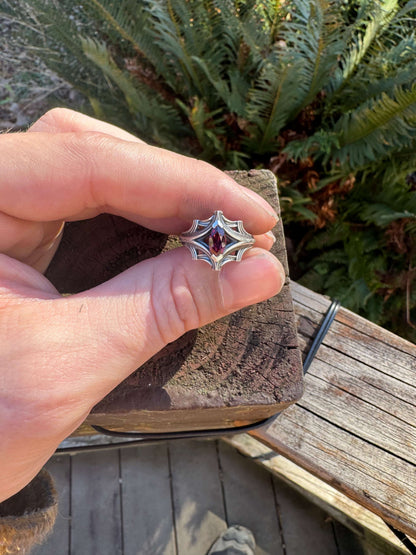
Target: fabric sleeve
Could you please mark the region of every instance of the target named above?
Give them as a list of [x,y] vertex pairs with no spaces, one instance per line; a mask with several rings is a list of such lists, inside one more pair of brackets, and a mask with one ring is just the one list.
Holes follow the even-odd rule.
[[41,543],[53,528],[57,513],[57,495],[51,475],[44,468],[24,489],[0,504],[0,555],[27,555],[35,544]]

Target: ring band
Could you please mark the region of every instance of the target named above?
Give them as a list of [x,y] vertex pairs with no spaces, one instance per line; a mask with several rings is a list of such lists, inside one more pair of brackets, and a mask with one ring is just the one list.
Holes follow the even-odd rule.
[[245,230],[241,220],[233,221],[226,218],[221,210],[216,210],[210,219],[202,220],[194,219],[191,228],[180,235],[180,239],[183,245],[189,249],[194,260],[203,260],[209,264],[213,270],[219,271],[227,263],[233,261],[240,261],[244,253],[254,245],[255,241],[254,237]]

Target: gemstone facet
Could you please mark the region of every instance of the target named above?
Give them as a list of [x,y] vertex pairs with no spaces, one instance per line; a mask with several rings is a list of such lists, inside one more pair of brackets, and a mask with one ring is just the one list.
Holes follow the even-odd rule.
[[211,231],[209,236],[208,243],[211,254],[217,255],[222,254],[227,243],[227,238],[226,238],[224,229],[218,226],[214,226]]

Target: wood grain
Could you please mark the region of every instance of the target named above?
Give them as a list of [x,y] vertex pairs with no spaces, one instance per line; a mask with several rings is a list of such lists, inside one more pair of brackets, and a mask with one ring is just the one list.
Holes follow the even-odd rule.
[[[305,470],[298,465],[247,434],[240,434],[224,440],[261,466],[272,472],[280,482],[283,482],[298,492],[301,496],[319,507],[328,515],[351,531],[353,538],[359,539],[362,544],[385,555],[396,555],[408,552],[379,516],[365,508],[325,482]],[[360,553],[358,549],[347,553]]]
[[[96,555],[120,553],[120,542],[123,555],[179,555],[204,554],[222,531],[231,523],[248,524],[254,532],[258,546],[256,555],[297,555],[310,552],[299,548],[307,544],[312,530],[316,530],[313,539],[325,546],[334,546],[334,532],[329,521],[325,522],[322,513],[304,498],[275,487],[270,473],[220,441],[192,441],[165,442],[137,447],[132,446],[120,448],[113,446],[109,451],[96,451],[54,457],[46,464],[56,480],[59,497],[63,498],[67,526],[63,529],[59,523],[52,538],[34,551],[37,555]],[[356,541],[358,549],[354,551],[340,551],[340,555],[361,555],[359,540],[341,525],[340,531],[350,543]],[[112,512],[108,510],[114,491],[121,491],[121,503],[116,503]],[[283,529],[279,529],[279,509],[286,511]],[[71,514],[74,524],[70,538],[69,532]],[[118,530],[121,522],[122,541],[114,529]],[[284,550],[281,540],[290,537]],[[306,513],[308,520],[306,531],[303,520]],[[96,515],[95,526],[91,526],[92,515]],[[292,535],[296,528],[298,538]]]
[[224,443],[219,443],[219,452],[225,500],[229,525],[241,525],[251,529],[257,541],[256,555],[285,555],[283,544],[282,533],[276,508],[276,503],[271,476],[252,464],[249,460],[244,458],[228,445]]
[[128,554],[148,553],[154,555],[178,555],[176,550],[174,520],[170,495],[170,484],[171,476],[168,462],[167,447],[166,443],[150,445],[120,450],[123,524],[123,553]]
[[[304,553],[310,555],[339,555],[338,546],[332,530],[332,521],[325,512],[312,505],[309,501],[295,490],[278,480],[274,480],[274,486],[276,493],[276,498],[278,505],[283,538],[286,552],[291,553]],[[301,528],[303,533],[298,533]],[[359,550],[354,555],[360,554]]]
[[[284,411],[272,425],[253,432],[253,436],[306,469],[409,535],[416,536],[416,347],[345,309],[341,308],[306,376],[304,396],[293,406]],[[325,312],[330,304],[330,300],[292,282],[300,348],[306,352]]]
[[278,480],[282,481],[301,494],[303,498],[307,499],[319,507],[337,521],[347,528],[363,543],[381,552],[385,555],[395,555],[408,552],[403,545],[389,529],[383,520],[377,515],[351,499],[319,478],[308,472],[292,461],[273,450],[263,443],[246,434],[239,434],[225,440],[247,457],[274,474]]
[[71,555],[99,554],[104,555],[123,555],[123,543],[120,495],[119,468],[119,454],[117,450],[101,452],[98,456],[94,453],[84,453],[72,457],[71,510],[72,514],[71,527]]
[[[172,496],[175,518],[178,554],[199,555],[208,551],[216,537],[220,535],[227,527],[225,517],[224,504],[218,467],[216,443],[209,441],[195,441],[191,443],[184,441],[171,442],[168,446],[172,479]],[[183,457],[186,450],[187,456]]]
[[[94,424],[118,430],[161,431],[186,430],[233,426],[261,420],[288,406],[299,398],[302,392],[302,371],[300,353],[298,348],[291,292],[287,282],[279,295],[270,300],[248,308],[200,329],[189,332],[165,348],[135,372],[96,406],[87,420],[87,424]],[[47,276],[61,293],[70,294],[93,287],[146,258],[154,257],[166,249],[178,247],[178,239],[147,230],[133,223],[111,215],[105,214],[91,220],[68,223],[60,246],[47,272]],[[231,172],[232,176],[241,184],[256,191],[271,202],[279,214],[279,205],[275,178],[271,172],[254,170],[247,172]],[[282,222],[278,221],[274,231],[277,238],[273,251],[288,271]],[[78,433],[89,431],[85,425]]]

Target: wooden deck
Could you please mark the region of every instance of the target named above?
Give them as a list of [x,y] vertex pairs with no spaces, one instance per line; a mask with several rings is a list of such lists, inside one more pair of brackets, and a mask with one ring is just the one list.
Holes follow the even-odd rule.
[[[275,422],[252,432],[253,436],[368,509],[399,530],[416,539],[416,346],[346,309],[341,307],[305,377],[305,389],[303,397],[279,416]],[[305,355],[330,303],[329,299],[292,282],[291,286],[298,322],[298,335],[301,348]]]
[[256,555],[357,555],[370,553],[359,542],[355,535],[282,481],[250,460],[222,441],[204,440],[166,442],[136,447],[131,446],[71,455],[66,454],[53,457],[47,466],[55,477],[60,497],[59,515],[54,531],[47,542],[33,551],[33,555],[204,555],[219,534],[230,524],[243,524],[254,532],[258,546]]

